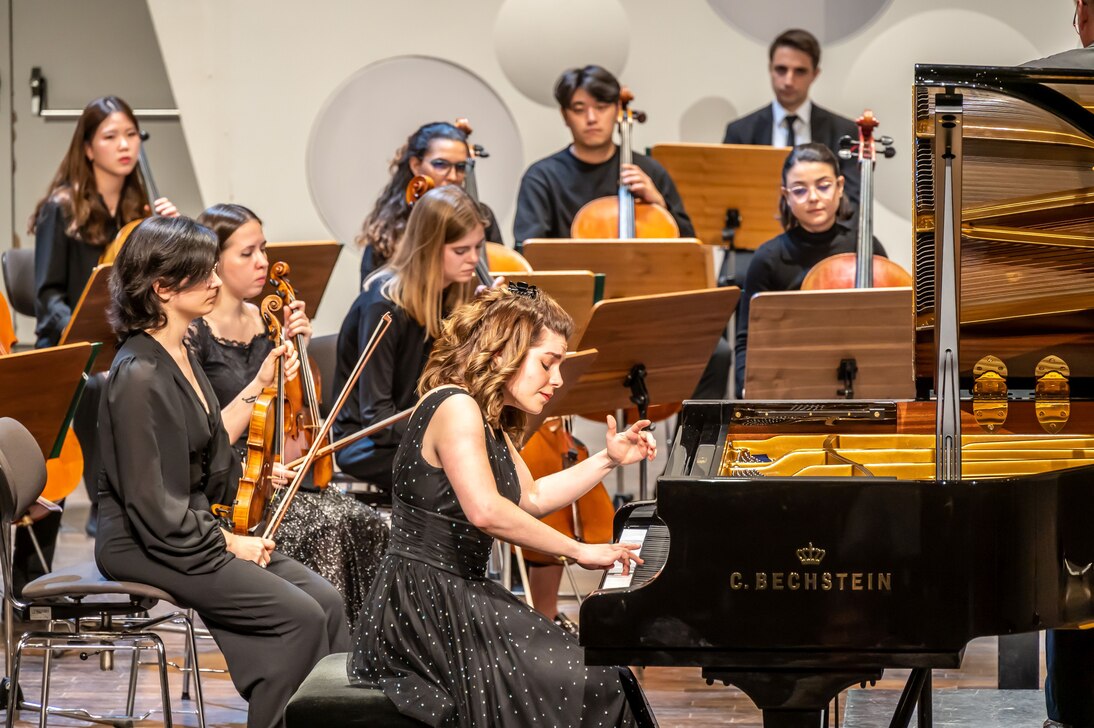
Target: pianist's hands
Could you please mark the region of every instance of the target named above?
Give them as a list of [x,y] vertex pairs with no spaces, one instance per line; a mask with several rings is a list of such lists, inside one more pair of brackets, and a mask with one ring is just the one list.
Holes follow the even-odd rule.
[[622,564],[622,573],[625,575],[630,573],[633,564],[640,564],[644,561],[634,552],[640,548],[640,544],[626,543],[592,544],[581,543],[578,554],[577,563],[585,569],[611,569],[617,562]]
[[652,461],[656,456],[657,447],[653,434],[646,429],[652,422],[647,419],[639,420],[623,432],[617,432],[617,424],[614,416],[608,414],[607,419],[606,454],[614,466],[626,465],[646,459]]

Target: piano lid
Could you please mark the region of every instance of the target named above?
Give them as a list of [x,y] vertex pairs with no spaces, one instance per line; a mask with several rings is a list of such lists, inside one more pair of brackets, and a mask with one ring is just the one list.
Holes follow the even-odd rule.
[[930,387],[934,367],[933,342],[935,231],[934,104],[936,95],[949,88],[963,96],[961,288],[961,372],[967,378],[978,359],[991,353],[1005,361],[1014,379],[1032,382],[1037,361],[1053,353],[1071,366],[1073,395],[1094,397],[1094,72],[1047,69],[917,65],[915,93],[915,131],[914,254],[917,338],[916,370],[921,392]]

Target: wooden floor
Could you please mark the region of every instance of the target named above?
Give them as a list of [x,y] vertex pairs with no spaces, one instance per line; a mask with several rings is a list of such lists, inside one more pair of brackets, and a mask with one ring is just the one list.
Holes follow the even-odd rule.
[[[707,687],[696,669],[670,668],[647,668],[640,677],[662,728],[730,725],[745,728],[762,728],[761,714],[738,689],[717,685]],[[120,658],[114,672],[100,671],[95,656],[83,662],[76,653],[69,653],[55,661],[50,703],[57,706],[83,706],[99,712],[108,712],[124,708],[129,665]],[[993,688],[996,680],[996,645],[994,639],[983,639],[970,644],[962,671],[935,672],[934,687]],[[204,679],[207,724],[211,726],[244,726],[246,721],[245,702],[237,695],[227,674],[205,674]],[[83,533],[87,506],[78,502],[69,504],[58,553],[58,566],[90,557],[92,542]],[[159,691],[154,667],[141,667],[137,705],[139,711],[159,708]],[[195,715],[179,713],[193,710],[193,703],[180,701],[181,677],[177,671],[171,671],[171,695],[176,725],[197,726]],[[40,683],[41,655],[35,655],[25,660],[21,682],[26,698],[37,702]],[[200,647],[202,667],[223,667],[223,660],[211,641],[204,641]],[[182,636],[168,635],[166,639],[170,659],[182,663]],[[892,671],[877,686],[900,690],[906,677],[906,672]],[[37,714],[24,711],[16,725],[37,725]],[[87,725],[83,722],[52,717],[49,725]],[[144,725],[162,725],[162,716],[156,714]]]

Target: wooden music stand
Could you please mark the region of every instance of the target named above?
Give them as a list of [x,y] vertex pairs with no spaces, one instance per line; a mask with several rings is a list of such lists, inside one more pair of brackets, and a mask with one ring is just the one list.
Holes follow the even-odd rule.
[[[282,261],[289,264],[290,270],[288,276],[299,299],[308,302],[307,313],[309,317],[314,319],[342,248],[342,244],[333,240],[319,241],[268,243],[266,252],[271,269],[274,263]],[[262,301],[266,296],[276,293],[268,281],[255,301]]]
[[700,240],[711,245],[725,245],[723,238],[727,209],[737,209],[741,223],[734,237],[734,249],[753,250],[783,232],[778,209],[781,184],[781,169],[789,152],[789,148],[753,145],[687,144],[655,144],[651,154],[670,174],[680,194]]
[[[596,349],[599,353],[592,365],[564,395],[553,398],[544,409],[544,416],[620,410],[638,404],[641,417],[649,405],[676,403],[691,397],[727,323],[735,311],[740,292],[736,286],[606,300],[596,303],[579,349]],[[646,467],[644,461],[640,471],[640,497],[646,497]]]
[[746,364],[745,395],[750,400],[804,399],[819,400],[843,398],[844,380],[838,373],[843,360],[854,360],[858,372],[851,384],[854,399],[912,399],[915,395],[914,370],[914,323],[913,292],[911,288],[874,288],[843,290],[771,292],[759,293],[751,300]]
[[0,416],[14,418],[31,432],[46,459],[58,456],[85,382],[100,345],[88,343],[73,344],[29,351],[0,357],[0,390],[6,394],[0,398]]
[[[104,343],[112,347],[116,337],[106,318],[106,309],[110,301],[109,278],[111,264],[104,264],[95,267],[71,315],[69,322],[60,339],[60,345],[77,342]],[[89,374],[107,371],[112,363],[113,355],[112,350],[109,356],[96,357]]]
[[516,272],[491,272],[491,276],[504,276],[509,282],[524,282],[536,286],[551,296],[574,319],[574,331],[568,343],[575,345],[579,342],[595,303],[603,298],[605,275],[585,270],[572,270],[552,271]]
[[529,239],[524,243],[523,254],[536,271],[586,269],[605,274],[604,298],[609,299],[713,288],[715,281],[712,250],[693,238],[682,239],[588,240],[562,239]]

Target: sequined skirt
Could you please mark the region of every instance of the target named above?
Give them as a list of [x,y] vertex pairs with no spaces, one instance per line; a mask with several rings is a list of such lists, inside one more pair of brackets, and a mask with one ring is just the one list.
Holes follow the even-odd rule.
[[319,492],[300,491],[294,499],[277,533],[278,550],[311,569],[331,583],[344,597],[346,613],[352,626],[360,613],[388,543],[389,529],[376,511],[331,487]]
[[461,576],[406,556],[390,553],[385,556],[358,622],[346,669],[354,684],[381,688],[401,712],[430,726],[489,728],[500,726],[630,726],[634,724],[622,691],[620,670],[613,667],[585,667],[583,650],[574,638],[492,581]]

